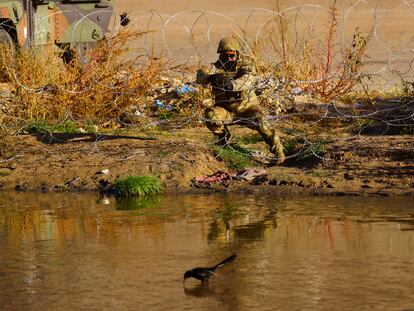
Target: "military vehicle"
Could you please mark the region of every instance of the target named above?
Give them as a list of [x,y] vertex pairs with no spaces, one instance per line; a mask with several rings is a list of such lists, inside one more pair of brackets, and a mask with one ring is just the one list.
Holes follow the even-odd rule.
[[91,49],[98,42],[103,39],[105,34],[108,30],[109,25],[113,12],[113,0],[0,0],[0,42],[21,47],[52,46],[64,51],[72,50],[76,48],[78,51]]

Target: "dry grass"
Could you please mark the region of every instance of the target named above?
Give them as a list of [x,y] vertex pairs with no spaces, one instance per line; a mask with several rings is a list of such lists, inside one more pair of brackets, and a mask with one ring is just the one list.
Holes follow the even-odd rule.
[[[293,22],[283,13],[276,14],[268,24],[267,36],[261,41],[257,42],[253,50],[255,59],[260,60],[265,56],[269,59],[269,53],[273,55],[274,61],[270,66],[262,61],[258,62],[262,72],[270,72],[275,75],[289,78],[293,84],[300,87],[314,96],[322,100],[327,101],[343,96],[354,90],[355,86],[361,83],[361,68],[366,54],[367,44],[372,34],[363,34],[357,27],[351,41],[346,47],[338,43],[338,23],[337,18],[338,12],[335,0],[329,10],[323,40],[318,40],[312,36],[299,39]],[[270,43],[270,49],[263,49],[264,43],[268,48]],[[266,51],[267,55],[261,55],[261,51]],[[279,6],[276,11],[281,12]]]
[[[126,112],[133,116],[129,110],[132,106],[141,113],[139,122],[153,124],[152,120],[144,119],[142,115],[159,118],[166,124],[175,117],[182,125],[199,126],[202,119],[203,105],[199,105],[211,96],[207,89],[177,95],[175,91],[154,95],[154,86],[163,84],[161,77],[168,76],[169,61],[147,55],[140,55],[132,57],[127,48],[128,44],[142,37],[146,33],[129,29],[109,37],[83,58],[74,58],[69,64],[65,64],[56,52],[49,49],[11,50],[4,47],[0,48],[0,82],[7,83],[14,94],[5,100],[0,97],[0,123],[3,128],[27,128],[35,124],[69,125],[86,129],[92,126],[115,128],[124,117]],[[299,86],[314,96],[326,101],[347,95],[361,82],[361,68],[370,34],[366,35],[357,30],[348,46],[338,45],[336,0],[334,1],[328,13],[325,38],[321,41],[303,34],[304,39],[298,39],[298,32],[295,25],[294,17],[284,15],[281,9],[269,22],[264,36],[254,44],[252,57],[257,61],[259,74],[288,78],[291,86]],[[154,108],[155,99],[175,108],[166,110]],[[270,55],[273,61],[265,63],[264,59]]]
[[134,31],[124,31],[106,39],[95,49],[87,54],[84,58],[76,57],[68,64],[64,64],[61,57],[55,52],[49,49],[11,50],[3,47],[0,51],[0,76],[1,82],[9,84],[14,93],[0,112],[0,120],[3,125],[16,126],[22,126],[26,123],[42,120],[54,123],[70,120],[81,125],[86,124],[109,125],[120,116],[127,107],[131,105],[131,99],[145,95],[148,91],[158,80],[164,65],[163,61],[159,58],[155,59],[147,55],[142,55],[131,58],[124,55],[129,52],[126,47],[129,42],[142,36],[144,32]]

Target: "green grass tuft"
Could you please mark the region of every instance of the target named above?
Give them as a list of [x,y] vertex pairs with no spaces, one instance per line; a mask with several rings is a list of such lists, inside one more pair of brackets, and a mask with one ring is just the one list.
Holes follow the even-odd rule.
[[60,133],[73,134],[80,133],[80,131],[74,122],[69,120],[66,120],[57,124],[52,124],[44,120],[37,120],[35,121],[30,121],[25,127],[25,132],[31,134],[35,134],[56,133]]
[[250,156],[250,152],[248,149],[237,146],[228,146],[224,148],[223,147],[215,146],[212,147],[214,152],[219,158],[225,162],[227,167],[231,169],[240,170],[250,167],[254,166],[254,162]]
[[11,173],[11,171],[7,169],[3,169],[5,170],[0,170],[0,176],[3,177],[9,176]]
[[294,138],[284,143],[284,149],[286,154],[291,155],[296,154],[296,159],[301,161],[308,160],[317,156],[322,156],[325,152],[326,145],[330,141],[323,139],[318,139],[314,141],[310,142],[306,142],[301,139]]
[[120,197],[126,197],[139,196],[159,193],[161,190],[161,183],[157,177],[153,176],[129,176],[124,178],[119,179],[115,182],[115,186],[117,190]]
[[234,138],[235,141],[239,143],[247,145],[250,144],[256,144],[256,143],[264,141],[263,137],[259,134],[250,134],[246,135]]

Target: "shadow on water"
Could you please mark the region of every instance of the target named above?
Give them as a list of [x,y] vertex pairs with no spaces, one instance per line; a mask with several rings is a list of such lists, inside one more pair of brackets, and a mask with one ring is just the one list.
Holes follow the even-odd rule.
[[188,286],[183,286],[184,292],[184,293],[189,296],[200,297],[198,298],[204,297],[208,297],[217,295],[217,294],[214,290],[210,289],[209,285],[207,284],[201,283],[192,287]]

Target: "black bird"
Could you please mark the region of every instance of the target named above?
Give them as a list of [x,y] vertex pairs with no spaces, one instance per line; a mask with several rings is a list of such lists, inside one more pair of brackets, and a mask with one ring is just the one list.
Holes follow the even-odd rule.
[[234,254],[218,264],[212,267],[204,268],[206,267],[199,267],[189,270],[184,273],[184,281],[188,278],[192,277],[199,280],[203,282],[203,283],[208,281],[209,277],[214,274],[214,271],[218,268],[224,265],[233,261],[238,256]]

